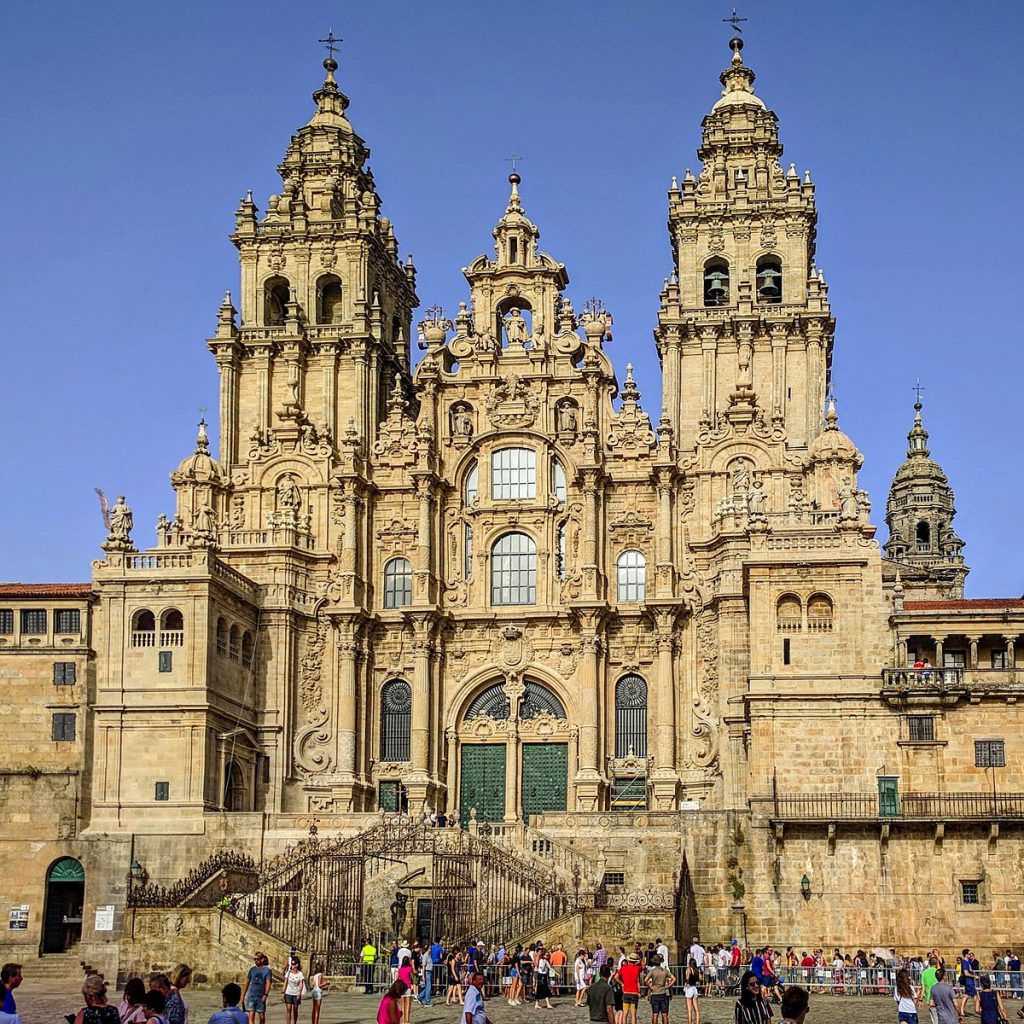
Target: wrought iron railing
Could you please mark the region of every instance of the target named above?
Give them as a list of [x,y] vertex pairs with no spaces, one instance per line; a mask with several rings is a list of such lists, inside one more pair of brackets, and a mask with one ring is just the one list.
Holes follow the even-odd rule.
[[882,670],[883,685],[887,687],[906,688],[928,688],[951,689],[963,687],[965,680],[965,669],[961,667],[926,666],[921,668],[908,667],[900,668],[886,668]]
[[769,801],[773,821],[850,821],[921,820],[930,821],[1024,819],[1024,793],[1006,793],[909,793],[879,796],[870,794],[819,794],[792,796],[779,796]]

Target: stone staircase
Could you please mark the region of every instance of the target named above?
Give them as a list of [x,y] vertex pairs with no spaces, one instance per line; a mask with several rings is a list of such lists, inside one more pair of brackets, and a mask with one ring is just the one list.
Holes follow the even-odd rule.
[[93,972],[92,965],[84,961],[76,949],[60,953],[45,954],[34,960],[24,962],[23,969],[25,977],[36,981],[81,980]]

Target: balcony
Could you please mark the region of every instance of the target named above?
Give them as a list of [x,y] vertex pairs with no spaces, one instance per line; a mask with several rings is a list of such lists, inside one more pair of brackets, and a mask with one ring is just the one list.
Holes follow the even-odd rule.
[[928,793],[886,794],[881,797],[877,794],[823,794],[779,797],[765,801],[772,822],[854,822],[877,823],[889,821],[919,822],[1024,820],[1024,793]]
[[962,667],[949,667],[929,666],[918,669],[913,667],[897,668],[887,668],[882,670],[883,688],[895,688],[904,689],[923,688],[945,690],[955,690],[964,688],[966,670]]

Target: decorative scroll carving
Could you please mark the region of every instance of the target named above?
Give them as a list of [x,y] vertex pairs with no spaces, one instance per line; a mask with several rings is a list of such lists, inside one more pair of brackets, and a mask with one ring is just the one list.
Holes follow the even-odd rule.
[[714,712],[718,699],[719,677],[717,622],[714,613],[705,610],[698,616],[696,624],[698,653],[697,677],[692,703],[694,723],[690,732],[697,741],[687,759],[688,766],[703,769],[704,775],[709,778],[719,775],[718,756],[719,737],[717,725],[714,720]]
[[332,766],[332,759],[326,748],[331,739],[331,732],[328,723],[330,712],[324,699],[322,676],[325,650],[327,645],[328,621],[324,613],[320,612],[317,617],[316,630],[307,642],[305,650],[300,662],[299,699],[309,724],[298,732],[294,745],[296,766],[304,776],[319,774],[328,771]]
[[511,374],[494,385],[484,404],[488,411],[492,424],[496,427],[507,428],[519,428],[530,426],[535,420],[540,408],[540,402],[533,388],[529,385],[517,374]]

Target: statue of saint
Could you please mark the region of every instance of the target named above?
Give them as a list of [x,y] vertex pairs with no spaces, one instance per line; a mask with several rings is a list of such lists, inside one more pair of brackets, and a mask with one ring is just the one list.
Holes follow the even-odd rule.
[[859,506],[856,493],[852,485],[850,476],[845,476],[838,492],[839,501],[840,521],[853,522],[859,520]]
[[193,515],[193,533],[200,535],[212,535],[214,531],[214,511],[212,507],[206,504],[202,504],[196,510]]
[[464,405],[458,405],[453,408],[452,413],[452,431],[454,435],[466,438],[471,438],[473,431],[472,415],[468,407]]
[[766,519],[766,496],[763,489],[763,482],[759,479],[755,479],[752,484],[747,496],[748,504],[748,513],[751,522],[764,522]]
[[527,325],[518,307],[513,307],[509,314],[504,318],[504,323],[508,346],[523,346],[527,341]]
[[560,405],[558,409],[558,428],[559,432],[575,433],[577,429],[577,419],[576,408],[572,402],[567,401]]
[[120,495],[115,504],[110,510],[110,540],[130,542],[130,535],[133,528],[133,515],[132,511],[125,501],[125,497]]
[[279,483],[277,489],[277,502],[279,510],[296,513],[301,506],[301,492],[296,484],[293,473],[286,473]]

